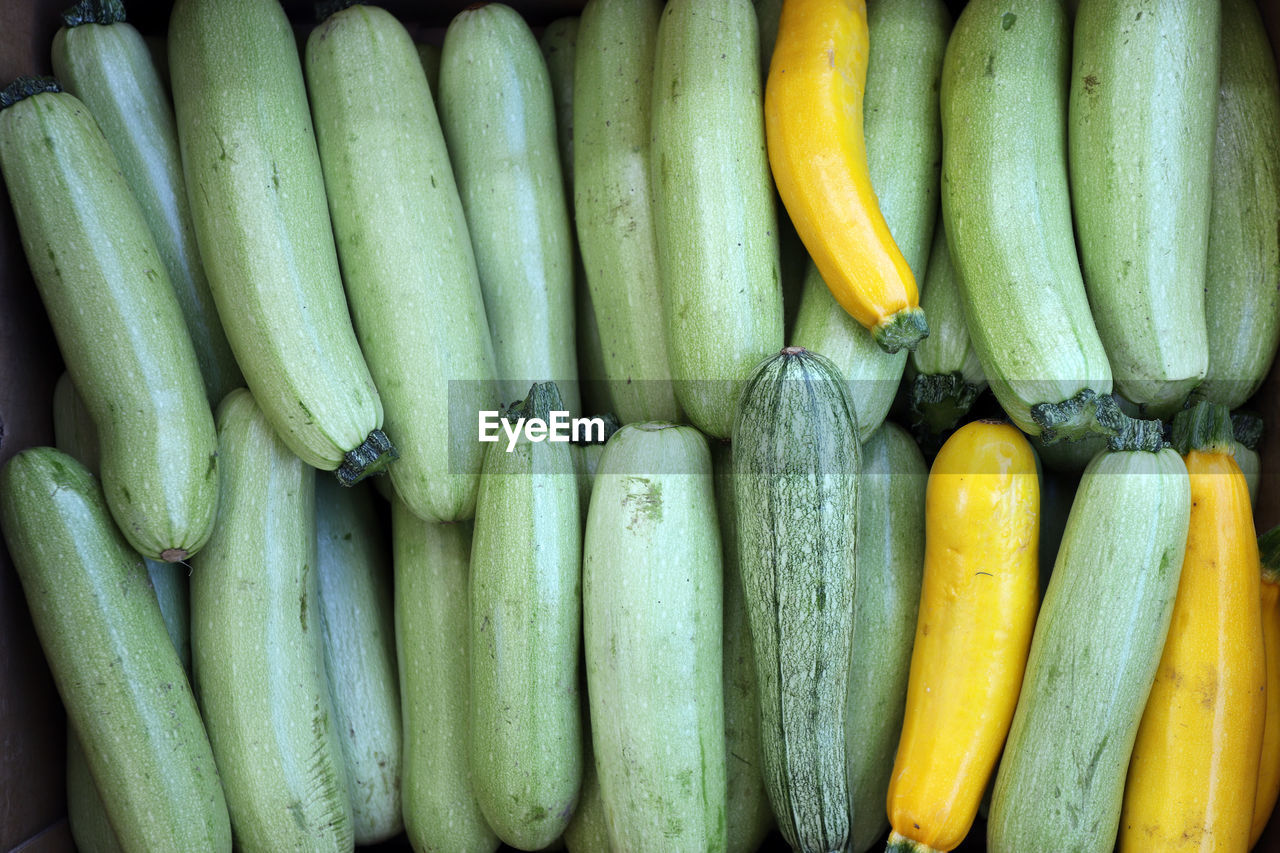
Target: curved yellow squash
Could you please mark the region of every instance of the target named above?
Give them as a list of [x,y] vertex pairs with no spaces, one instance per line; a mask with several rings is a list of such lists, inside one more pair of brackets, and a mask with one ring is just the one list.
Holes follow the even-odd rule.
[[914,276],[884,221],[868,172],[863,132],[863,103],[869,48],[866,13],[864,0],[785,0],[765,92],[765,118],[768,155],[777,188],[795,228],[837,302],[862,325],[871,330],[878,344],[889,352],[913,347],[928,333]]
[[888,851],[949,851],[959,844],[968,832],[1002,749],[1016,706],[1038,607],[1039,490],[1034,455],[1025,437],[1012,425],[980,420],[962,427],[944,444],[932,467],[926,493],[924,574],[903,727],[886,803],[891,826]]
[[1192,499],[1189,533],[1179,586],[1164,652],[1139,728],[1130,764],[1120,827],[1120,851],[1244,851],[1248,849],[1262,743],[1266,680],[1260,605],[1260,562],[1246,482],[1228,449],[1224,453],[1193,450],[1185,455]]
[[1264,654],[1266,665],[1266,697],[1261,755],[1249,844],[1251,848],[1256,844],[1266,826],[1280,793],[1280,573],[1274,566],[1264,565],[1261,578],[1261,606]]

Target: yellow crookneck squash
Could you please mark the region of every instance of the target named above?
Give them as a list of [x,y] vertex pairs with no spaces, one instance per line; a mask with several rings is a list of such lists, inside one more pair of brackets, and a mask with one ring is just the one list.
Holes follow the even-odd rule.
[[1280,795],[1280,525],[1258,538],[1261,563],[1261,608],[1264,654],[1266,665],[1266,700],[1261,755],[1250,837],[1250,847],[1256,844],[1263,832]]
[[915,278],[887,226],[869,177],[863,132],[863,102],[869,51],[865,0],[785,0],[766,85],[765,118],[768,155],[776,185],[792,223],[837,302],[872,333],[878,344],[889,353],[914,346],[928,333]]

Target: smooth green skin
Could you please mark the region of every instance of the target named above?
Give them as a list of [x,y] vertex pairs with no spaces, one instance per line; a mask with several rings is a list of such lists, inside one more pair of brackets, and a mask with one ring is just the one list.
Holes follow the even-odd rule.
[[134,549],[148,557],[181,559],[197,552],[210,537],[217,506],[216,435],[195,352],[174,292],[143,215],[108,144],[86,107],[70,93],[41,93],[0,111],[0,165],[30,267],[68,370],[84,397],[101,439],[101,478],[111,514]]
[[755,853],[776,823],[763,779],[760,715],[754,655],[752,649],[738,549],[737,516],[730,444],[714,441],[711,446],[719,527],[724,558],[723,637],[727,794],[727,853]]
[[651,420],[679,421],[680,412],[667,351],[666,330],[661,309],[662,283],[658,272],[656,236],[650,189],[650,126],[654,49],[662,6],[660,0],[592,0],[583,10],[578,40],[578,57],[574,72],[574,134],[575,208],[579,240],[601,342],[610,399],[621,423]]
[[859,572],[856,586],[852,651],[846,703],[846,768],[850,800],[850,853],[863,853],[883,838],[889,826],[885,805],[903,718],[923,570],[924,550],[924,501],[928,469],[918,447],[906,431],[891,422],[880,427],[862,447],[862,469],[859,486],[856,555]]
[[49,447],[20,451],[0,471],[0,526],[24,590],[31,617],[71,725],[85,745],[90,773],[97,781],[109,819],[123,847],[130,850],[232,850],[231,828],[214,755],[183,668],[172,645],[143,563],[112,522],[96,478],[74,458]]
[[247,390],[230,393],[218,409],[218,426],[222,487],[218,524],[208,547],[195,560],[190,579],[194,679],[213,750],[224,781],[238,848],[247,852],[350,850],[353,844],[352,808],[347,792],[342,752],[325,672],[324,637],[319,616],[314,488],[315,472],[290,452]]
[[67,821],[77,850],[81,853],[123,853],[123,849],[111,825],[100,795],[90,772],[83,746],[73,728],[68,725],[66,743],[66,775]]
[[343,760],[348,796],[352,806],[355,844],[372,844],[399,834],[402,829],[400,794],[402,740],[393,615],[390,556],[377,515],[383,504],[375,502],[372,486],[343,487],[334,479],[322,477],[316,483],[316,506],[318,606],[324,640],[325,668]]
[[1280,80],[1266,31],[1256,5],[1248,0],[1223,0],[1221,17],[1220,76],[1217,98],[1217,121],[1212,164],[1212,195],[1205,280],[1205,313],[1210,345],[1207,372],[1196,394],[1235,409],[1258,390],[1273,362],[1280,336],[1280,229]]
[[1249,448],[1237,441],[1233,441],[1232,454],[1246,480],[1252,506],[1257,506],[1261,476],[1260,456],[1257,451]]
[[230,390],[245,384],[220,322],[198,248],[185,186],[171,99],[144,39],[131,24],[120,22],[108,25],[87,24],[58,30],[52,44],[52,69],[65,90],[79,98],[91,112],[115,154],[127,182],[141,208],[177,296],[195,350],[209,403],[215,407]]
[[583,623],[593,748],[612,849],[628,851],[726,851],[726,768],[722,646],[722,560],[707,439],[690,427],[649,423],[624,426],[609,440],[596,475],[585,534],[583,568]]
[[[967,329],[995,397],[1016,425],[1031,436],[1042,430],[1029,412],[1033,404],[1065,402],[1086,388],[1100,394],[1112,391],[1112,372],[1091,314],[1076,254],[1068,188],[1066,140],[1070,36],[1068,20],[1059,3],[1036,0],[972,0],[959,17],[948,44],[942,73],[940,104],[943,131],[942,214],[965,309]],[[1071,439],[1088,430],[1087,423],[1064,427],[1062,437]]]
[[583,730],[578,689],[578,671],[581,636],[581,558],[582,528],[578,489],[570,446],[566,443],[532,442],[522,438],[510,454],[505,443],[489,445],[482,474],[471,559],[470,598],[470,761],[476,798],[490,826],[505,843],[521,849],[541,849],[559,837],[567,826],[579,793],[583,771]]
[[1067,135],[1072,204],[1085,283],[1095,322],[1113,369],[1115,388],[1154,417],[1170,416],[1205,375],[1209,354],[1205,323],[1205,285],[1219,54],[1219,0],[1082,0],[1075,18]]
[[662,11],[655,50],[651,109],[650,178],[668,356],[677,400],[689,420],[711,438],[730,437],[742,383],[760,361],[782,348],[784,335],[777,220],[764,136],[763,96],[756,17],[749,0],[671,0]]
[[[567,199],[571,200],[574,181],[574,143],[575,71],[580,20],[576,17],[565,17],[553,21],[544,28],[539,44],[547,69],[552,89],[557,131],[557,146]],[[571,220],[574,212],[570,209],[569,213]]]
[[963,380],[981,390],[987,386],[987,380],[969,336],[960,289],[948,246],[943,222],[939,217],[936,226],[920,304],[929,320],[930,335],[918,344],[910,357],[918,375],[945,375],[959,373]]
[[549,74],[538,43],[521,15],[502,3],[493,3],[461,11],[452,21],[444,37],[438,107],[475,253],[496,358],[501,400],[506,403],[522,399],[533,381],[555,381],[561,386],[567,410],[581,415],[575,340],[572,236],[557,145],[554,103]]
[[333,470],[383,422],[383,407],[353,330],[340,274],[297,43],[286,15],[276,0],[178,0],[170,16],[169,53],[179,145],[196,234],[219,315],[250,390],[270,422],[292,451],[308,464],[324,470]]
[[307,43],[305,69],[336,242],[357,335],[384,405],[386,429],[401,456],[389,470],[396,492],[418,516],[431,521],[453,521],[473,517],[484,447],[474,439],[478,411],[498,409],[495,359],[475,258],[445,141],[415,45],[400,21],[379,7],[356,5],[333,15],[313,31]]
[[843,850],[849,831],[850,794],[846,780],[845,705],[849,681],[857,573],[856,552],[861,454],[856,416],[836,366],[816,353],[786,351],[760,364],[745,386],[733,438],[733,465],[738,524],[738,549],[757,672],[764,779],[781,832],[792,848],[803,851]]
[[571,853],[609,853],[610,847],[607,820],[589,737],[585,744],[583,777],[579,799],[571,819],[563,835],[566,849]]
[[1184,463],[1175,451],[1166,448],[1157,454],[1143,451],[1106,452],[1090,463],[1080,482],[1036,624],[1019,699],[996,778],[987,829],[988,849],[996,853],[1037,850],[1109,852],[1114,849],[1130,754],[1164,646],[1184,556],[1190,508],[1190,489]]

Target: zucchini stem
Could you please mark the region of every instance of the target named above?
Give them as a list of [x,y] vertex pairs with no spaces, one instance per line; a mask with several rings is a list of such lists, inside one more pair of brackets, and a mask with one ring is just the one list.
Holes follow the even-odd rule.
[[1256,451],[1260,447],[1264,429],[1264,422],[1261,416],[1256,413],[1238,410],[1231,413],[1233,433],[1235,440],[1248,449]]
[[373,429],[361,445],[346,453],[343,462],[334,473],[343,486],[353,486],[369,475],[383,472],[392,462],[399,458],[399,454],[381,429]]
[[1268,583],[1280,583],[1280,525],[1277,525],[1258,537],[1258,545],[1263,577]]
[[0,92],[0,110],[9,107],[31,96],[47,92],[62,92],[62,88],[55,78],[48,76],[21,76],[14,80]]
[[122,0],[81,0],[73,6],[65,10],[62,14],[62,19],[66,27],[71,28],[85,24],[109,25],[126,21],[126,13]]
[[928,325],[923,310],[918,307],[899,310],[872,329],[872,335],[877,344],[885,351],[892,354],[905,347],[910,350],[914,350],[920,341],[927,337],[929,333]]
[[906,837],[894,830],[890,832],[887,842],[886,853],[940,853],[933,848],[925,844]]
[[926,431],[931,434],[938,434],[953,428],[971,408],[981,391],[979,386],[965,381],[960,370],[945,374],[916,374],[909,392],[909,404],[914,426],[917,432]]
[[1164,429],[1161,421],[1134,418],[1124,412],[1111,394],[1098,394],[1090,388],[1084,388],[1074,396],[1059,403],[1042,403],[1031,407],[1031,417],[1042,429],[1041,440],[1047,445],[1063,439],[1078,440],[1091,433],[1107,436],[1108,448],[1113,451],[1144,450],[1157,453],[1164,445]]
[[1177,413],[1173,421],[1173,446],[1184,456],[1193,450],[1231,455],[1234,436],[1232,420],[1226,407],[1220,404],[1202,400]]
[[522,419],[540,419],[547,422],[550,418],[550,412],[564,410],[563,399],[555,382],[539,382],[533,384],[525,399],[512,404],[502,416],[504,420],[515,421]]

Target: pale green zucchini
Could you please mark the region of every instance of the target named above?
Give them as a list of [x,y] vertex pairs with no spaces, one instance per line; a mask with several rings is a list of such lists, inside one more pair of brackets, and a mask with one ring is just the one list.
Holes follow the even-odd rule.
[[1078,488],[1035,628],[1019,700],[996,779],[988,825],[988,849],[995,853],[1034,851],[1112,851],[1115,845],[1130,753],[1161,656],[1181,572],[1190,512],[1190,489],[1184,463],[1174,450],[1153,452],[1125,450],[1100,454],[1088,466]]
[[501,2],[465,8],[453,19],[445,35],[440,76],[440,116],[473,244],[496,358],[501,400],[505,403],[521,399],[533,381],[555,381],[563,385],[567,410],[581,415],[574,323],[572,237],[557,146],[555,114],[549,74],[536,39],[520,14]]
[[126,19],[121,0],[85,0],[63,14],[64,26],[55,34],[52,47],[52,68],[62,86],[85,104],[101,128],[142,211],[173,286],[193,344],[210,404],[215,407],[228,392],[244,383],[220,321],[198,249],[184,180],[171,99],[144,39]]
[[730,437],[741,385],[758,362],[783,346],[784,333],[776,214],[764,139],[763,97],[756,18],[749,0],[671,0],[662,11],[655,50],[651,108],[650,179],[667,348],[677,401],[691,422],[712,438]]
[[231,850],[232,838],[218,767],[183,668],[171,643],[142,562],[112,522],[98,480],[79,462],[52,447],[21,450],[0,471],[0,526],[24,590],[31,617],[72,728],[78,733],[112,828],[125,850]]
[[853,623],[854,640],[847,693],[845,730],[851,853],[863,853],[883,838],[889,826],[885,805],[903,718],[924,561],[924,501],[928,470],[916,444],[903,429],[887,421],[862,446],[862,469],[859,483],[856,558],[858,570]]
[[174,292],[143,215],[104,136],[83,103],[47,80],[33,85],[27,77],[6,88],[0,119],[0,165],[28,261],[66,364],[91,413],[100,438],[102,484],[111,513],[132,547],[147,557],[177,562],[197,552],[209,538],[217,506],[216,435],[195,352]]
[[375,6],[354,5],[331,16],[313,30],[307,44],[305,65],[319,152],[342,271],[360,345],[381,396],[388,433],[393,436],[401,459],[389,469],[396,492],[418,516],[431,521],[453,521],[473,516],[484,446],[474,439],[477,412],[497,409],[495,360],[476,263],[444,139],[421,64],[408,31],[388,12]]
[[860,455],[857,419],[837,367],[822,356],[792,346],[759,364],[744,387],[733,437],[733,463],[740,562],[755,660],[760,704],[764,779],[782,835],[792,847],[805,852],[843,850],[849,833],[849,791],[846,778],[845,722],[855,603]]
[[612,848],[621,851],[725,851],[726,836],[726,767],[722,676],[722,567],[710,455],[705,438],[692,428],[656,423],[623,426],[609,441],[597,471],[585,533],[583,564],[583,625],[594,754]]
[[723,601],[724,712],[725,716],[727,797],[726,826],[726,853],[755,853],[776,823],[764,783],[759,701],[754,660],[738,549],[737,516],[734,488],[732,453],[729,443],[713,442],[711,448],[720,536],[724,558]]
[[122,853],[123,849],[113,829],[99,793],[88,766],[86,755],[73,726],[68,724],[66,742],[66,776],[67,822],[78,853]]
[[475,800],[468,758],[469,682],[469,624],[468,583],[472,530],[470,522],[446,524],[422,522],[398,498],[392,501],[395,619],[404,743],[401,798],[406,835],[414,850],[444,853],[491,853],[500,845]]
[[1081,263],[1091,311],[1111,364],[1116,389],[1156,417],[1171,416],[1205,375],[1209,358],[1205,321],[1205,277],[1219,57],[1220,0],[1183,0],[1155,4],[1142,0],[1082,0],[1075,18],[1067,137],[1071,200]]
[[243,851],[350,850],[353,844],[352,809],[346,788],[342,753],[326,677],[322,630],[319,616],[314,488],[315,472],[290,451],[248,391],[239,388],[222,401],[218,414],[219,452],[222,482],[217,527],[208,547],[196,558],[191,577],[191,612],[194,679],[209,737],[224,783],[237,845]]
[[574,181],[574,147],[575,71],[580,20],[576,17],[564,17],[553,21],[544,28],[539,44],[547,69],[552,92],[556,124],[557,147],[570,215],[573,219],[572,196]]
[[1212,194],[1204,297],[1209,350],[1207,373],[1197,392],[1199,396],[1235,409],[1255,393],[1268,372],[1280,341],[1280,230],[1280,77],[1258,6],[1248,0],[1223,0],[1221,16],[1220,80],[1217,92],[1217,121],[1212,166]]
[[580,796],[572,817],[563,835],[566,848],[570,853],[607,853],[611,850],[606,816],[588,730],[584,754],[584,768]]
[[396,454],[382,429],[383,408],[353,329],[341,280],[297,44],[286,15],[277,0],[177,0],[170,18],[168,46],[179,144],[197,238],[219,315],[250,390],[271,424],[293,452],[315,468],[336,471],[346,485],[386,466]]
[[316,506],[318,609],[324,641],[325,670],[341,749],[348,795],[352,806],[354,843],[362,846],[388,839],[401,831],[400,784],[402,741],[393,616],[392,579],[389,550],[385,545],[372,487],[343,488],[331,478],[320,478],[316,485]]

